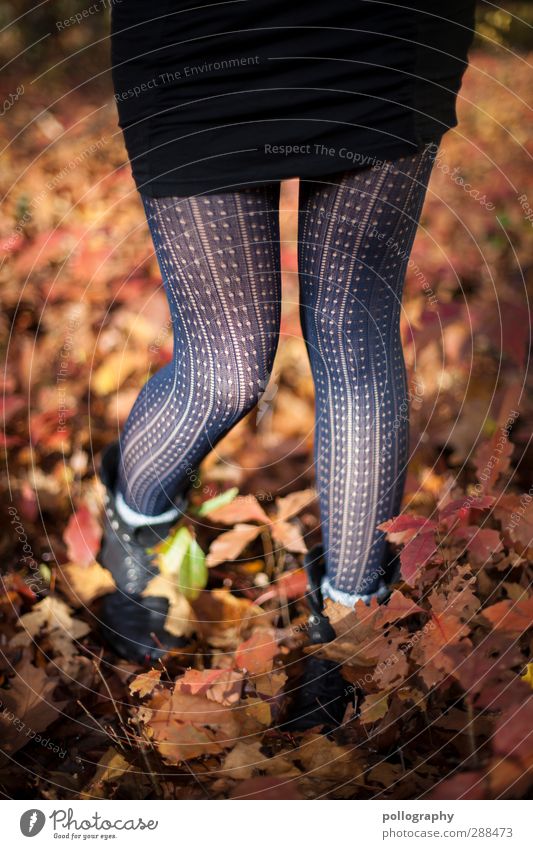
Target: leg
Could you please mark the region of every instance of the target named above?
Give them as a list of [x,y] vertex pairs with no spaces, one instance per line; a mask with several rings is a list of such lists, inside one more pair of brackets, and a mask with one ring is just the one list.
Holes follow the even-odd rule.
[[269,185],[244,191],[197,198],[143,199],[169,302],[174,335],[174,361],[154,375],[143,388],[126,423],[121,439],[122,459],[118,487],[127,508],[152,517],[173,508],[175,497],[188,487],[190,473],[223,435],[256,404],[268,381],[278,340],[280,313],[279,228],[278,223],[279,185]]
[[143,596],[143,591],[158,569],[152,547],[165,538],[179,515],[174,500],[188,488],[191,472],[216,443],[257,401],[267,384],[278,340],[280,312],[280,278],[278,217],[279,185],[201,198],[144,199],[169,303],[174,334],[174,359],[144,386],[127,421],[120,442],[104,451],[100,475],[105,488],[105,511],[103,535],[98,561],[112,573],[117,589],[103,598],[99,618],[107,639],[118,654],[140,663],[152,662],[168,649],[182,647],[187,640],[166,630],[169,602],[165,596]]
[[300,198],[299,262],[301,286],[301,318],[316,388],[316,427],[315,456],[326,562],[325,593],[349,604],[359,595],[374,595],[383,583],[385,540],[377,526],[400,511],[408,453],[408,423],[404,413],[407,393],[399,324],[403,283],[434,156],[428,150],[368,169],[302,183]]

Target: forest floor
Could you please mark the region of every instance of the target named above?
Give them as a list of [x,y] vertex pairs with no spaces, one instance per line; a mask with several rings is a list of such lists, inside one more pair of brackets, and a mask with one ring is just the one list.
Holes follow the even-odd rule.
[[411,458],[402,515],[386,527],[401,553],[402,575],[387,606],[328,607],[339,638],[320,652],[338,662],[357,697],[338,732],[291,734],[278,730],[306,651],[303,552],[320,538],[313,484],[313,388],[298,321],[296,270],[297,181],[284,184],[281,213],[285,303],[281,343],[271,382],[261,406],[236,427],[205,462],[189,510],[170,549],[160,555],[163,578],[149,590],[170,597],[169,628],[191,636],[191,652],[168,656],[152,670],[143,670],[114,656],[98,634],[98,602],[114,583],[97,562],[102,492],[94,471],[100,450],[116,436],[145,378],[170,359],[172,341],[164,295],[142,209],[129,172],[110,96],[104,104],[73,95],[40,113],[38,96],[28,92],[1,122],[3,208],[0,219],[2,301],[1,345],[7,361],[3,398],[5,465],[0,482],[3,503],[0,677],[0,792],[23,798],[516,798],[531,788],[533,760],[532,624],[533,510],[531,430],[533,399],[529,375],[530,315],[526,281],[530,263],[532,191],[528,175],[526,85],[520,57],[497,58],[476,53],[462,95],[459,129],[449,134],[438,157],[408,273],[402,325],[411,392]]

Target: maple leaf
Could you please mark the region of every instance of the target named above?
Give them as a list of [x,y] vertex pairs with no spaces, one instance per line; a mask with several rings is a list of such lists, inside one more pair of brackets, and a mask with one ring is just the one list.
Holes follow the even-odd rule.
[[491,529],[480,528],[476,526],[460,526],[455,528],[448,534],[448,538],[455,542],[466,542],[466,548],[470,554],[474,562],[483,565],[495,554],[503,550],[503,543],[498,531]]
[[503,631],[514,634],[520,634],[524,633],[533,626],[533,596],[523,598],[518,601],[510,600],[505,600],[483,609],[482,613],[484,618],[488,620],[492,625],[494,629]]
[[149,672],[143,673],[135,677],[129,684],[129,689],[131,694],[138,694],[141,698],[152,693],[156,686],[159,684],[161,676],[161,670],[152,669]]
[[403,578],[408,584],[413,585],[420,570],[432,560],[436,562],[441,562],[442,558],[437,553],[437,547],[433,531],[426,533],[420,532],[407,541],[400,554],[401,572]]
[[243,675],[229,669],[210,669],[201,671],[192,669],[187,671],[177,684],[183,692],[188,692],[194,695],[204,695],[211,700],[227,706],[238,703],[240,699],[243,683]]
[[429,533],[438,529],[438,524],[434,521],[421,516],[417,516],[413,514],[402,514],[377,526],[379,530],[383,530],[391,541],[398,544],[403,543],[411,539],[419,532]]
[[377,617],[376,624],[383,626],[402,619],[416,613],[424,612],[420,606],[405,596],[398,590],[394,590],[385,604],[381,606],[377,613]]
[[484,510],[493,506],[496,501],[495,496],[483,496],[474,498],[465,496],[451,501],[439,510],[439,519],[443,519],[458,515],[463,520],[467,520],[472,509],[479,510]]
[[236,743],[240,732],[240,726],[237,720],[238,714],[229,708],[198,695],[194,695],[182,691],[179,678],[173,690],[156,693],[147,705],[150,712],[147,723],[152,738],[166,762],[177,763],[207,754],[218,754],[226,747],[231,747]]
[[533,501],[523,496],[511,494],[499,496],[497,503],[494,508],[494,516],[501,522],[502,530],[508,534],[513,542],[518,544],[526,550],[533,547]]

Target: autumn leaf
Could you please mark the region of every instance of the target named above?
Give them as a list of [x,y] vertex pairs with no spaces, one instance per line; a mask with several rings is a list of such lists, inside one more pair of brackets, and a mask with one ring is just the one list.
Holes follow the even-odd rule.
[[276,521],[272,527],[272,535],[274,539],[280,546],[293,553],[305,554],[307,551],[307,547],[300,532],[297,527],[289,522],[283,521]]
[[91,380],[91,388],[94,393],[99,396],[104,396],[116,392],[125,380],[134,372],[138,369],[142,362],[137,352],[125,350],[119,350],[111,353],[107,355],[101,365],[93,372]]
[[58,567],[58,572],[61,580],[63,592],[67,592],[69,597],[74,603],[88,605],[96,599],[116,589],[115,582],[110,572],[95,561],[86,566],[82,566],[77,563],[64,564]]
[[[0,715],[0,727],[4,740],[2,747],[6,753],[12,754],[27,744],[36,733],[42,731],[58,718],[67,702],[54,700],[53,694],[59,682],[58,678],[47,675],[44,670],[31,664],[27,658],[15,670],[15,676],[9,681],[9,689],[3,689],[1,694],[2,708]],[[18,724],[11,722],[8,714],[13,714]],[[22,728],[17,727],[22,722]]]
[[161,675],[161,670],[152,669],[149,672],[143,673],[137,676],[130,682],[129,687],[130,693],[139,695],[141,698],[151,694],[160,681]]
[[86,505],[81,505],[68,521],[63,537],[66,544],[69,560],[81,566],[87,566],[94,562],[99,549],[102,532],[100,524]]
[[91,781],[85,788],[80,795],[81,799],[104,798],[108,798],[108,791],[107,784],[118,781],[127,771],[131,769],[131,765],[120,752],[115,749],[110,747],[100,760],[97,766],[96,772]]
[[238,668],[245,670],[250,674],[255,675],[260,675],[271,670],[273,663],[273,658],[277,655],[279,650],[276,642],[269,631],[263,630],[256,630],[249,639],[239,645],[235,654],[235,662]]
[[42,629],[48,634],[59,655],[67,656],[75,653],[76,649],[75,643],[90,632],[90,626],[85,622],[72,616],[73,610],[61,599],[53,595],[49,595],[33,607],[32,611],[20,617],[18,624],[24,631],[12,638],[10,642],[12,646],[24,646],[29,644],[33,638],[37,637]]
[[237,524],[233,529],[218,536],[211,545],[207,556],[206,563],[208,567],[213,567],[225,562],[237,559],[246,547],[257,538],[261,531],[261,527],[245,524]]
[[214,512],[223,507],[230,504],[236,497],[239,491],[237,487],[233,487],[201,503],[196,510],[197,515],[202,516],[207,516],[212,512]]
[[377,624],[383,626],[402,619],[415,613],[419,613],[423,612],[422,608],[402,594],[399,590],[394,590],[385,604],[381,606],[377,614]]
[[249,495],[235,497],[230,503],[223,505],[209,511],[204,508],[202,515],[206,515],[214,522],[231,525],[237,523],[241,523],[256,522],[268,525],[270,521],[268,516],[254,496]]
[[519,601],[505,600],[483,609],[482,613],[484,618],[488,620],[496,630],[499,630],[514,634],[520,634],[524,633],[533,626],[533,595]]
[[437,546],[435,540],[434,532],[424,533],[420,532],[409,540],[405,545],[400,554],[401,572],[403,578],[409,585],[413,584],[420,570],[432,560],[440,561],[442,558],[437,553]]
[[295,516],[316,499],[317,495],[316,490],[311,488],[290,494],[282,498],[276,498],[276,522],[286,521]]

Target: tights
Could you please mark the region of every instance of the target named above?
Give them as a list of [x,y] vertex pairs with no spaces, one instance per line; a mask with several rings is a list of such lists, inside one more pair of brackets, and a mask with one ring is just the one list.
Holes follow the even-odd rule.
[[[362,169],[300,182],[298,253],[301,321],[316,389],[315,458],[329,596],[370,595],[378,591],[384,566],[385,540],[377,525],[399,512],[408,455],[408,423],[404,414],[407,390],[399,327],[403,282],[434,157],[428,149],[411,156]],[[258,402],[268,383],[279,336],[281,298],[279,224],[279,183],[193,198],[143,198],[169,304],[174,338],[173,361],[154,375],[143,388],[122,431],[119,491],[128,508],[151,517],[166,512],[187,488],[192,472],[218,441]]]

